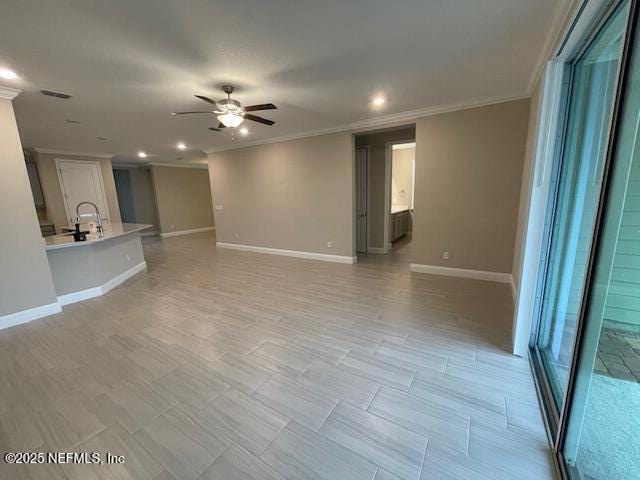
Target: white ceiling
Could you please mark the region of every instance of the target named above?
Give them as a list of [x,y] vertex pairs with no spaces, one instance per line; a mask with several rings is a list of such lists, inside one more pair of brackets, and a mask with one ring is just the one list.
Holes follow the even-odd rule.
[[[13,101],[24,146],[79,152],[112,153],[121,161],[136,161],[136,151],[143,150],[154,155],[150,160],[175,163],[195,161],[207,150],[232,145],[230,131],[217,133],[206,130],[217,123],[213,116],[172,117],[170,112],[207,107],[194,93],[220,98],[219,84],[232,83],[238,86],[235,98],[246,104],[274,102],[280,109],[260,113],[278,122],[272,127],[246,122],[251,135],[233,140],[236,144],[344,125],[378,116],[423,108],[526,93],[560,0],[222,0],[5,0],[0,17],[0,65],[15,70],[22,78],[5,84],[25,90]],[[389,98],[384,108],[373,111],[369,101],[375,93],[383,93]],[[42,88],[73,94],[73,98],[65,101],[38,94]],[[191,150],[179,153],[174,145],[183,140]],[[79,120],[80,124],[67,124],[66,119]]]

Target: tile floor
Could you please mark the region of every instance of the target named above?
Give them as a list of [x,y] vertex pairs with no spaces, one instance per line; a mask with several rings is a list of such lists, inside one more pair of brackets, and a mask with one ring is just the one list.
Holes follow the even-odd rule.
[[0,451],[59,451],[112,453],[125,456],[125,463],[110,465],[9,465],[0,461],[0,479],[325,479],[329,480],[454,479],[553,479],[551,458],[527,360],[508,355],[512,304],[508,286],[476,281],[410,274],[400,246],[390,256],[362,256],[354,266],[216,249],[213,234],[144,240],[149,269],[105,296],[66,307],[64,313],[0,332]]

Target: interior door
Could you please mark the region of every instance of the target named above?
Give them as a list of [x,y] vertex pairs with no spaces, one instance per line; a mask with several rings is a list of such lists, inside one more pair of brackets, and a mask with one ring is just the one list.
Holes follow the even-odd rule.
[[356,149],[356,239],[356,252],[367,253],[367,221],[368,217],[367,206],[368,192],[367,187],[368,165],[368,152],[366,147],[361,147]]
[[[100,168],[98,162],[83,162],[64,160],[57,160],[58,171],[64,199],[67,216],[70,226],[76,222],[76,206],[80,203],[86,201],[92,202],[96,205],[103,220],[108,220],[108,212]],[[83,205],[80,209],[80,214],[93,213],[93,208],[88,205]]]

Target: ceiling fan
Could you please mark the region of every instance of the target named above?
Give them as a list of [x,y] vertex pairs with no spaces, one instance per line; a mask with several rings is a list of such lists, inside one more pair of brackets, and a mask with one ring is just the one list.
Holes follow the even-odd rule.
[[239,101],[235,100],[230,97],[234,90],[234,86],[230,85],[225,85],[221,88],[227,95],[226,99],[215,101],[205,96],[199,95],[194,95],[198,98],[215,106],[217,110],[205,111],[176,112],[171,115],[180,115],[206,113],[216,115],[219,122],[218,127],[209,127],[210,130],[219,131],[226,127],[237,127],[245,120],[249,120],[271,126],[276,123],[274,121],[255,115],[246,112],[277,109],[275,105],[271,103],[254,105],[243,107]]

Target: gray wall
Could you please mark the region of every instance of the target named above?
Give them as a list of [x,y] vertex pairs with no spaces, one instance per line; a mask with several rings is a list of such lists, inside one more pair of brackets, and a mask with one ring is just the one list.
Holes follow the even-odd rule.
[[151,169],[157,208],[159,224],[161,233],[166,233],[201,228],[210,227],[214,225],[211,194],[208,171],[204,168],[169,167],[153,165]]
[[[338,133],[209,154],[209,167],[214,204],[223,206],[224,210],[216,210],[216,235],[219,242],[347,256],[354,256],[354,171],[352,134]],[[332,247],[326,245],[331,241]]]
[[355,136],[356,146],[369,146],[369,152],[369,210],[368,214],[369,246],[376,248],[385,248],[384,233],[384,224],[385,160],[386,143],[394,141],[412,141],[415,137],[415,128],[411,127],[389,131],[383,131]]
[[0,241],[0,316],[39,306],[51,304],[57,301],[40,231],[36,212],[27,174],[26,166],[11,101],[0,98],[0,223],[2,227],[2,237]]
[[[529,100],[525,99],[427,117],[416,121],[416,181],[412,263],[486,271],[511,273],[512,269],[521,180],[529,113]],[[443,250],[450,251],[450,260],[443,260]]]

